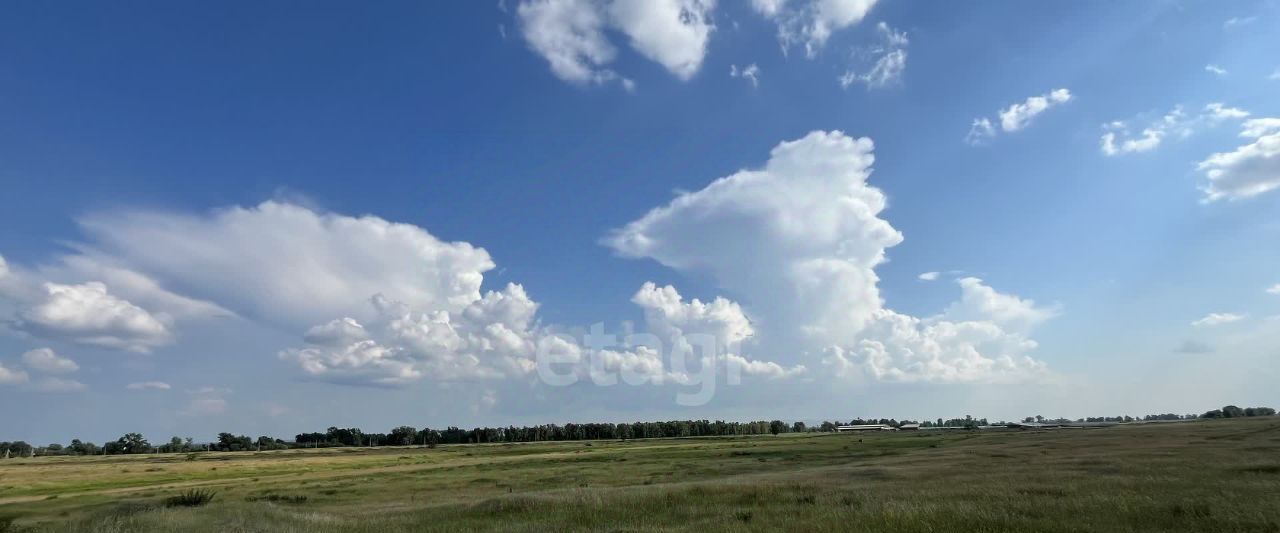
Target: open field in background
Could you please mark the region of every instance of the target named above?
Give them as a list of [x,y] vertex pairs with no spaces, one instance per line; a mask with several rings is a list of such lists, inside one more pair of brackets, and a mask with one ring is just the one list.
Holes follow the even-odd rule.
[[[480,529],[531,531],[573,528],[613,531],[673,529],[706,530],[838,529],[856,531],[1280,531],[1280,416],[1186,423],[1133,425],[1083,430],[897,432],[546,443],[441,446],[437,448],[361,448],[93,457],[54,457],[0,461],[0,516],[14,519],[9,529],[20,531],[402,531]],[[161,501],[191,487],[217,491],[213,502],[203,507],[161,507]]]

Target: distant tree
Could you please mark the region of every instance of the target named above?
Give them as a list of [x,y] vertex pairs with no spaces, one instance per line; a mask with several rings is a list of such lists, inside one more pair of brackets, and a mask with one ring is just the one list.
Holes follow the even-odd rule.
[[1216,418],[1223,418],[1223,411],[1216,409],[1204,413],[1200,418],[1207,418],[1211,419]]
[[263,436],[259,436],[253,443],[257,450],[271,450],[287,448],[287,445],[282,441],[265,435]]
[[115,441],[107,443],[105,447],[108,454],[137,454],[148,453],[152,451],[151,445],[141,434],[132,432],[126,434]]
[[1244,410],[1239,407],[1232,405],[1226,405],[1221,410],[1223,418],[1236,418],[1245,416]]
[[386,444],[402,446],[414,444],[418,431],[416,428],[409,426],[400,426],[392,429],[387,437]]
[[769,423],[769,432],[774,435],[787,432],[788,427],[785,423],[779,420],[775,420]]
[[227,432],[223,432],[218,434],[216,449],[222,451],[245,451],[255,449],[253,438],[243,435],[236,435]]
[[33,451],[33,447],[29,444],[23,441],[16,441],[12,442],[0,442],[0,458],[9,457],[25,457],[30,455]]
[[173,436],[168,443],[159,446],[158,451],[162,453],[177,453],[185,451],[186,448],[183,440],[179,437]]
[[83,442],[78,439],[73,439],[67,449],[68,453],[79,455],[94,455],[98,453],[99,449],[96,445],[90,442]]
[[804,433],[807,429],[805,422],[797,421],[792,425],[792,431],[798,433]]

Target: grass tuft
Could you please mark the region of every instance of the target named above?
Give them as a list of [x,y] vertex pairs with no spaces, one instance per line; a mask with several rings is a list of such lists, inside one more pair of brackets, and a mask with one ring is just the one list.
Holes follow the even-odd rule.
[[164,499],[164,507],[196,507],[203,506],[211,502],[214,498],[216,492],[200,489],[192,489]]

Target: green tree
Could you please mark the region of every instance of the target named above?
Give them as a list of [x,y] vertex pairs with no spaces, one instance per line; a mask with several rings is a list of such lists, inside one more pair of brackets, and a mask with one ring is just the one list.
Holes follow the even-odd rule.
[[775,420],[769,423],[769,432],[774,435],[787,432],[788,427],[785,423],[779,420]]
[[139,433],[131,432],[117,439],[115,449],[119,450],[113,453],[136,454],[149,453],[152,448],[149,442]]
[[414,444],[418,430],[411,426],[402,426],[392,429],[388,436],[387,445],[395,445],[402,446]]

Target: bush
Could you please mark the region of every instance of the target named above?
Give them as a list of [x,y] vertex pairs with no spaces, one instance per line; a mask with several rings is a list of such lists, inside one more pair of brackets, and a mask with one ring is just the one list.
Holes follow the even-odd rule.
[[216,494],[216,492],[199,489],[193,489],[178,494],[165,499],[163,504],[167,507],[196,507],[205,505],[211,502]]

